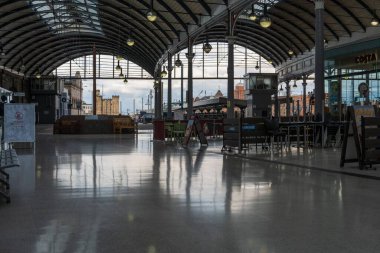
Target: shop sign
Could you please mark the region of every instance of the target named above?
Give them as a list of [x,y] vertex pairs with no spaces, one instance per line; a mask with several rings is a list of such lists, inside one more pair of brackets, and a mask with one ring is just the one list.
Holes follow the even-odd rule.
[[365,64],[373,62],[376,62],[377,60],[377,55],[374,53],[370,53],[368,54],[357,56],[355,58],[355,63],[360,64]]

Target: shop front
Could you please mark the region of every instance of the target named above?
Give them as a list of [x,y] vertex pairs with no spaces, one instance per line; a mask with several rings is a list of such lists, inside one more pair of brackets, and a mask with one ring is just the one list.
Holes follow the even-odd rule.
[[380,67],[379,63],[380,51],[380,39],[363,42],[327,51],[325,65],[326,69],[325,74],[325,87],[328,94],[325,101],[328,106],[329,111],[332,116],[336,116],[343,120],[345,116],[344,113],[347,106],[362,104],[370,104],[379,106],[380,102]]

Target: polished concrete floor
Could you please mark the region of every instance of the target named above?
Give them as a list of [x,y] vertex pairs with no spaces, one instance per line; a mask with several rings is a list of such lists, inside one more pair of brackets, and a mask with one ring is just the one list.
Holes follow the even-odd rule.
[[[322,252],[380,252],[380,181],[273,162],[256,160],[219,153],[221,141],[212,141],[208,148],[201,148],[196,144],[191,144],[186,150],[174,143],[153,142],[151,132],[143,131],[136,137],[132,135],[90,135],[86,136],[64,135],[52,135],[48,128],[39,127],[35,152],[28,150],[18,150],[22,167],[10,169],[12,204],[0,203],[0,253],[89,253],[138,252],[146,253],[189,252],[295,253]],[[311,163],[320,161],[311,159]]]

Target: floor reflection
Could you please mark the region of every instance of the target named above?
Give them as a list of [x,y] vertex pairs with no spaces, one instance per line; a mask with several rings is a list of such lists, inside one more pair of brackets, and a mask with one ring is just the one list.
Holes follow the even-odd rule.
[[[25,157],[23,169],[33,168],[27,171],[14,171],[13,178],[20,183],[12,188],[13,201],[11,205],[0,205],[0,217],[7,217],[0,222],[0,248],[2,252],[183,252],[376,252],[374,243],[378,236],[376,225],[380,222],[376,215],[379,208],[377,193],[380,188],[378,183],[352,177],[341,176],[268,162],[262,162],[214,153],[208,148],[191,147],[185,149],[178,145],[151,141],[150,135],[144,134],[136,138],[132,136],[43,136],[38,139],[35,157]],[[361,234],[354,233],[359,227]]]

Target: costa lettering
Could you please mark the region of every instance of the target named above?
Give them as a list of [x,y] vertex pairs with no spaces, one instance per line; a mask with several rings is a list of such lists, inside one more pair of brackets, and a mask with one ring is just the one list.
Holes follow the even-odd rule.
[[369,54],[355,57],[355,63],[359,64],[363,64],[376,61],[377,59],[376,54],[374,53],[370,54]]

